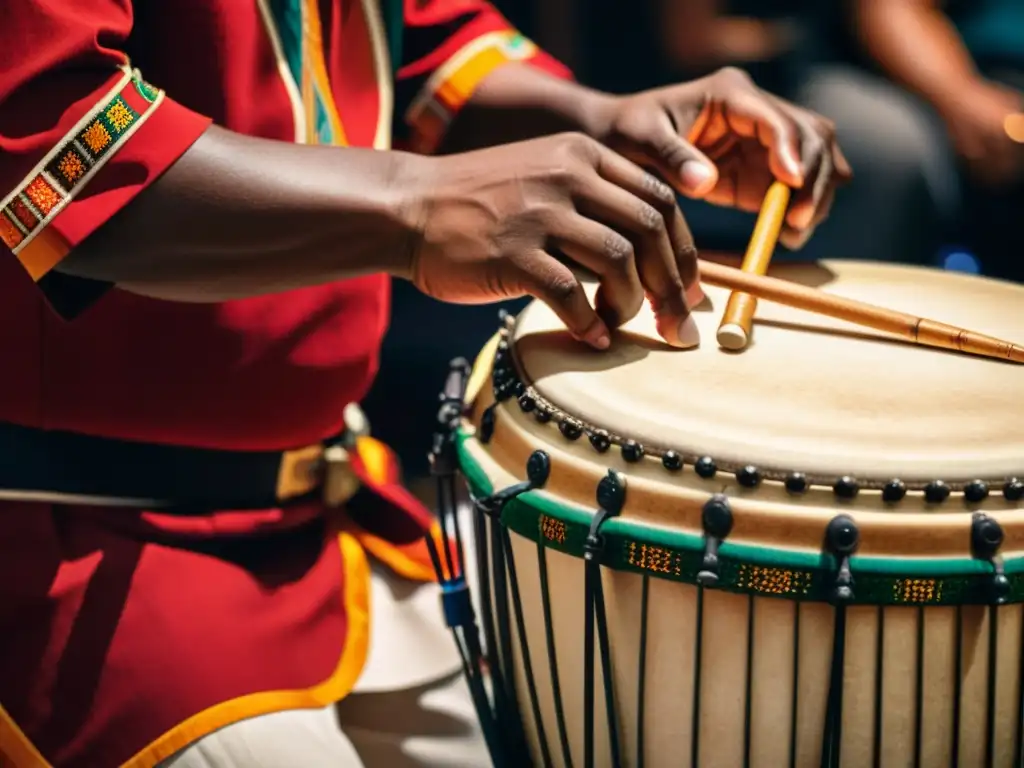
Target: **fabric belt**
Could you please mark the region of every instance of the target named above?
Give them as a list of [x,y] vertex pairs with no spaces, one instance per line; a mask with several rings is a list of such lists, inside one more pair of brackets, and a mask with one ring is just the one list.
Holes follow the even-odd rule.
[[346,429],[341,435],[319,444],[283,451],[234,451],[128,441],[67,432],[42,430],[0,422],[0,499],[157,509],[183,514],[200,514],[215,510],[271,508],[287,502],[322,496],[325,502],[334,507],[349,499],[359,487],[349,459],[355,440],[367,431],[365,420],[357,406],[346,408]]

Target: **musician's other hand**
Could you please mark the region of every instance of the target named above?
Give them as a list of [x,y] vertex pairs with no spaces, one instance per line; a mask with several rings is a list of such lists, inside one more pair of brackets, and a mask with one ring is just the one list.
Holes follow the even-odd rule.
[[654,169],[683,195],[756,212],[770,183],[777,179],[796,189],[781,236],[785,245],[800,248],[820,222],[827,216],[837,187],[851,178],[851,170],[836,141],[834,125],[824,118],[763,91],[741,70],[727,67],[705,78],[604,101],[599,137],[604,143],[640,164]]
[[1005,123],[1007,117],[1024,109],[1024,96],[1016,91],[998,84],[978,80],[970,86],[949,93],[947,98],[936,105],[945,122],[958,153],[977,180],[992,187],[1010,184],[1019,179],[1024,171],[1024,151],[1006,134]]
[[[637,315],[646,294],[653,305],[662,337],[673,346],[694,346],[699,339],[686,299],[687,287],[700,297],[695,246],[672,189],[629,160],[584,134],[568,133],[461,154],[435,157],[405,156],[395,186],[412,202],[404,208],[415,236],[405,274],[419,289],[438,299],[460,303],[481,303],[528,295],[536,296],[552,307],[575,337],[603,350],[609,343],[609,330]],[[581,267],[596,275],[600,282],[595,311],[570,265]]]

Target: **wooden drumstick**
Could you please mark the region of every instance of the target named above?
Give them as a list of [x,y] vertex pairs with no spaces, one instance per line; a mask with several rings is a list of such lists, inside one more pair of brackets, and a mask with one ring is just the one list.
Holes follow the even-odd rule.
[[[741,271],[762,276],[767,273],[782,226],[790,198],[790,188],[777,180],[771,185],[766,193],[741,266]],[[757,304],[757,298],[747,293],[734,291],[730,296],[717,332],[717,340],[722,347],[735,351],[741,350],[748,344],[753,318]]]
[[729,289],[743,291],[759,298],[882,331],[922,345],[1020,363],[1024,363],[1024,346],[1015,344],[944,323],[838,296],[789,281],[746,273],[741,270],[713,262],[700,260],[701,281]]

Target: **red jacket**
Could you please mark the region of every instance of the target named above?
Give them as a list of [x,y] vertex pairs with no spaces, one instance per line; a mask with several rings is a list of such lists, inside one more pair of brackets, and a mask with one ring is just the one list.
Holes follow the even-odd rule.
[[[11,3],[0,25],[0,354],[0,422],[140,441],[242,450],[295,448],[316,443],[340,430],[344,405],[363,398],[375,373],[388,313],[388,279],[381,275],[219,305],[190,305],[147,299],[54,273],[59,261],[178,159],[212,121],[240,133],[287,141],[387,147],[392,140],[428,152],[475,87],[495,67],[520,58],[562,75],[564,70],[521,37],[483,0],[374,0],[183,0],[133,5],[131,0]],[[367,548],[413,578],[427,578],[416,537],[430,526],[429,516],[399,486],[387,450],[368,442],[367,471],[381,487],[382,509],[402,509],[406,522],[397,548],[344,520],[327,520],[317,503],[185,518],[155,513],[10,501],[0,503],[0,766],[150,766],[225,723],[263,712],[324,704],[345,697],[360,673],[367,645]]]

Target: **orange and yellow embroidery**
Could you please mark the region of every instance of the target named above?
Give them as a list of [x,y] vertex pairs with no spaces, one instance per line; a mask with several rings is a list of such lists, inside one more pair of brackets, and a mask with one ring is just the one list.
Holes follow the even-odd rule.
[[28,206],[27,202],[22,198],[15,198],[8,207],[16,223],[20,223],[25,228],[30,229],[35,226],[36,220],[36,215]]
[[496,69],[509,62],[528,59],[538,51],[535,44],[516,31],[503,31],[483,35],[465,46],[432,75],[405,115],[405,120],[413,129],[413,148],[422,153],[435,150],[453,117],[469,99],[482,81]]
[[81,138],[82,141],[94,156],[99,156],[109,146],[112,141],[112,136],[105,126],[97,120],[93,123],[82,133]]
[[59,160],[56,164],[56,176],[66,185],[73,185],[84,176],[87,169],[85,163],[74,148],[69,147],[65,149]]
[[22,240],[24,236],[21,230],[16,227],[5,214],[0,213],[0,241],[3,241],[7,246],[13,250]]
[[25,191],[25,195],[31,203],[37,209],[44,214],[49,214],[60,202],[62,198],[60,193],[42,176],[38,176],[29,184]]
[[[139,73],[124,67],[122,79],[65,136],[42,161],[0,204],[0,240],[17,255],[32,277],[38,280],[64,256],[59,249],[54,251],[52,238],[35,249],[31,248],[33,242],[46,228],[50,221],[64,209],[87,182],[148,117],[163,99],[163,93],[142,81]],[[141,97],[141,112],[133,108],[127,97],[131,89]]]
[[106,109],[105,114],[108,122],[118,131],[124,131],[137,117],[137,113],[130,109],[120,97]]

